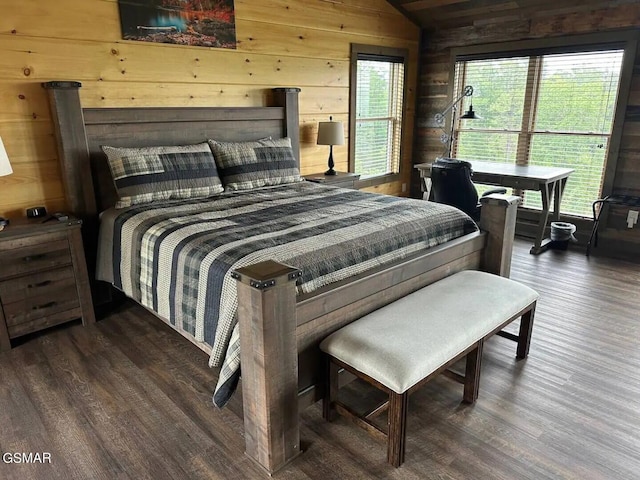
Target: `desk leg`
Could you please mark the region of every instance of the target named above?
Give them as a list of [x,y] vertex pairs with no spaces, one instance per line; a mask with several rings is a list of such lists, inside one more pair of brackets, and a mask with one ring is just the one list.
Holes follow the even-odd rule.
[[548,184],[542,184],[540,189],[542,202],[542,210],[540,213],[540,219],[534,245],[529,252],[532,254],[539,254],[546,250],[549,243],[550,243],[550,239],[545,239],[544,244],[543,243],[544,236],[550,209],[550,198],[551,194],[555,189],[555,184],[559,182],[555,182]]
[[560,207],[563,194],[568,178],[564,178],[555,182],[554,191],[554,213],[553,217],[554,221],[560,221]]
[[432,185],[432,181],[429,177],[425,176],[421,176],[422,184],[423,200],[429,201],[430,195]]

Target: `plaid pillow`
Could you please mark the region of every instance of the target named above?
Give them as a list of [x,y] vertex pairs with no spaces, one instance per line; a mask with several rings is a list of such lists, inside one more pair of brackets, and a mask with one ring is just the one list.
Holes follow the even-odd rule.
[[214,158],[207,143],[193,145],[135,148],[118,148],[106,146],[101,147],[106,155],[119,199],[115,207],[120,208],[162,200],[205,198],[224,191],[217,170]]
[[294,155],[289,138],[275,139],[264,139],[251,142],[220,142],[209,140],[218,168],[226,190],[243,190],[266,186],[277,185],[302,181],[297,162]]

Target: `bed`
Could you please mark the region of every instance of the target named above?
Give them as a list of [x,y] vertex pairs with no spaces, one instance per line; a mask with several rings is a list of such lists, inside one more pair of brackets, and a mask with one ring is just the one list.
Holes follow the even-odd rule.
[[[318,273],[309,274],[310,265],[300,257],[263,254],[250,257],[253,261],[229,262],[227,283],[235,282],[233,290],[237,292],[237,331],[224,331],[225,342],[240,349],[246,453],[271,473],[277,470],[300,453],[298,411],[321,398],[323,377],[317,344],[326,335],[355,319],[420,287],[463,269],[480,269],[508,276],[517,201],[514,197],[494,196],[485,200],[480,232],[462,221],[454,238],[429,248],[407,249],[403,254],[358,270],[341,269],[341,275],[307,289]],[[246,141],[270,137],[291,139],[295,160],[299,163],[298,88],[281,88],[266,93],[268,107],[210,108],[151,108],[85,109],[81,107],[78,82],[49,82],[43,85],[48,91],[57,137],[67,203],[70,209],[84,220],[85,247],[90,266],[97,257],[98,215],[113,206],[116,200],[113,184],[100,145],[119,147],[190,144],[213,138],[222,141]],[[385,203],[384,208],[394,209],[400,199],[365,194],[301,182],[297,185],[260,189],[263,200],[281,197],[296,205],[295,199],[308,196],[317,202],[326,196],[336,196],[339,205],[348,201]],[[193,326],[178,331],[205,351],[212,353],[211,340]],[[220,375],[233,384],[234,364],[224,364]],[[415,213],[426,207],[426,202],[413,201]],[[99,275],[115,284],[112,271]],[[176,319],[166,314],[159,317],[171,324]],[[159,302],[147,294],[147,305]],[[192,209],[177,201],[178,208]],[[112,214],[113,222],[123,215]],[[102,258],[99,265],[110,264]]]

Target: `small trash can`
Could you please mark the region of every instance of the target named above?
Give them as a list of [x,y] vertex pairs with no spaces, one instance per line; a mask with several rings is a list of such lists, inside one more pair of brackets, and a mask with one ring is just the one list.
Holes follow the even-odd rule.
[[550,235],[551,243],[549,244],[549,248],[560,250],[566,250],[570,241],[573,242],[578,242],[574,235],[576,228],[574,224],[563,222],[552,222]]

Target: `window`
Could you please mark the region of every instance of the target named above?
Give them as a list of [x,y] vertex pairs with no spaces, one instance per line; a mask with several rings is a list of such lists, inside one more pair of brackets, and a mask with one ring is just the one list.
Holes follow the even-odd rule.
[[[590,217],[592,201],[601,196],[606,161],[611,140],[624,52],[623,48],[601,47],[593,50],[553,53],[535,52],[531,54],[499,57],[459,59],[456,63],[455,90],[458,96],[465,84],[474,87],[473,105],[482,120],[457,121],[454,148],[454,157],[527,165],[554,166],[573,168],[574,172],[569,178],[562,202],[562,213]],[[534,192],[525,192],[524,205],[531,208],[541,208],[539,195]]]
[[399,173],[400,166],[404,102],[406,50],[396,49],[353,44],[352,48],[350,104],[350,170],[361,175],[363,179]]

